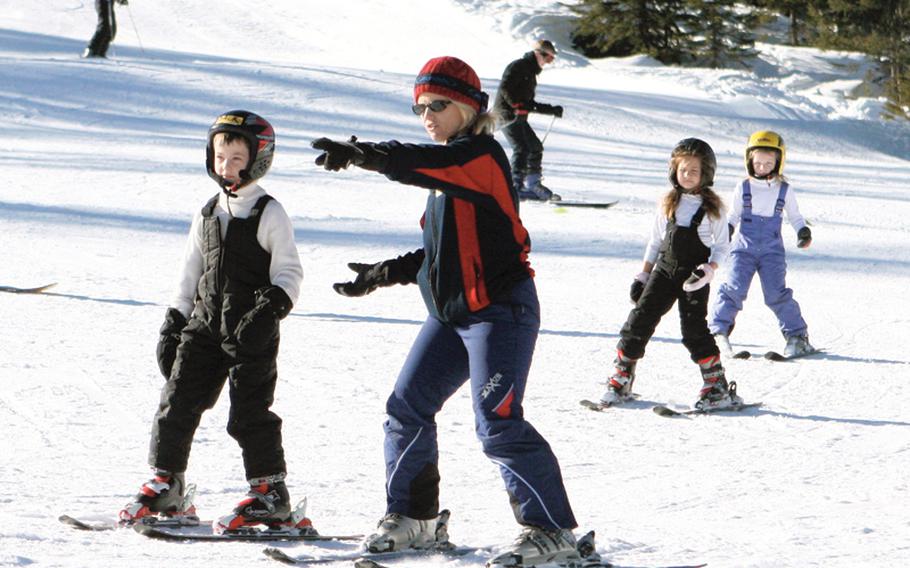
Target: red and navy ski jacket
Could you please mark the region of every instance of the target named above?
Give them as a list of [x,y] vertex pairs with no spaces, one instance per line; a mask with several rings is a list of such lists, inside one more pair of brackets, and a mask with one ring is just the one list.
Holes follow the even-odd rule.
[[500,144],[490,135],[462,134],[444,144],[403,144],[393,140],[374,145],[388,154],[388,160],[381,172],[393,181],[431,189],[422,221],[425,257],[416,278],[430,314],[445,322],[457,322],[492,303],[506,300],[515,284],[534,275],[529,263],[530,238],[519,217],[517,195],[512,187],[509,162]]

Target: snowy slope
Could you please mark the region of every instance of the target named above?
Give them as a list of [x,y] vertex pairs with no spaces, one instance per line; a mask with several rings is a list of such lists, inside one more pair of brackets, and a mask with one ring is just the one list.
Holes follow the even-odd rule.
[[[524,205],[544,319],[526,399],[526,413],[558,455],[581,530],[596,529],[600,552],[621,565],[708,562],[710,566],[903,566],[910,563],[910,425],[907,351],[910,217],[910,128],[873,119],[881,101],[844,99],[843,89],[861,79],[865,63],[855,55],[767,46],[756,72],[665,68],[643,58],[589,61],[569,51],[540,76],[539,100],[565,105],[567,115],[552,126],[544,162],[548,184],[567,197],[622,200],[607,212]],[[283,418],[292,497],[308,496],[315,525],[324,532],[370,532],[384,509],[381,441],[384,401],[425,312],[415,287],[388,288],[363,299],[342,298],[330,284],[350,277],[345,262],[380,260],[417,247],[424,193],[361,170],[331,174],[313,166],[309,140],[320,135],[423,142],[425,134],[408,110],[412,77],[427,58],[452,53],[475,65],[491,95],[502,69],[542,30],[563,43],[569,32],[559,2],[451,0],[322,2],[275,0],[250,11],[248,2],[133,1],[129,10],[118,7],[120,29],[108,62],[77,58],[94,26],[93,2],[49,0],[40,4],[0,0],[0,162],[5,180],[0,186],[0,285],[60,284],[44,296],[0,296],[0,566],[144,566],[267,565],[259,544],[191,545],[150,542],[130,532],[87,534],[60,528],[57,514],[113,515],[145,480],[149,428],[161,385],[153,352],[192,214],[217,189],[202,170],[204,133],[216,114],[235,107],[256,110],[274,123],[280,149],[264,184],[292,215],[305,278],[300,301],[284,324],[276,409]],[[810,250],[797,251],[793,231],[785,227],[790,283],[809,323],[812,341],[830,354],[801,362],[732,361],[727,372],[747,399],[765,401],[764,409],[742,415],[666,421],[640,406],[597,415],[578,408],[577,399],[599,396],[628,309],[627,288],[638,269],[656,199],[665,189],[667,155],[676,139],[703,136],[720,158],[717,185],[725,195],[742,174],[742,145],[750,132],[763,127],[780,131],[789,143],[787,170],[816,238]],[[479,451],[466,392],[458,393],[439,416],[443,506],[453,509],[452,540],[479,545],[503,545],[518,533],[496,470]],[[200,486],[196,504],[207,518],[227,512],[245,490],[239,450],[224,430],[228,405],[223,401],[205,415],[194,445],[188,478]],[[672,312],[662,322],[640,366],[636,389],[648,403],[691,404],[701,380],[679,341],[678,320]],[[733,338],[754,353],[783,346],[756,282]],[[436,564],[458,568],[483,564],[475,557]],[[549,117],[534,117],[535,128],[547,130]],[[288,552],[320,551],[300,544]]]

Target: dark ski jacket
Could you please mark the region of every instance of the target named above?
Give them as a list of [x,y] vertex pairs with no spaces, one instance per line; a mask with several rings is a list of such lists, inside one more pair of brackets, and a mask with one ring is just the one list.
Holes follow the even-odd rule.
[[375,147],[388,154],[388,160],[380,171],[393,181],[430,189],[425,211],[421,221],[423,232],[423,259],[416,277],[429,313],[444,322],[457,322],[493,303],[506,300],[515,284],[533,276],[528,258],[530,238],[519,217],[517,195],[512,187],[509,162],[500,144],[490,135],[459,134],[445,144],[404,144],[394,141],[378,143]]
[[512,121],[518,116],[522,116],[534,111],[537,105],[535,98],[537,83],[537,76],[542,70],[537,61],[534,52],[530,51],[508,65],[503,73],[498,91],[495,100],[494,107],[504,122]]

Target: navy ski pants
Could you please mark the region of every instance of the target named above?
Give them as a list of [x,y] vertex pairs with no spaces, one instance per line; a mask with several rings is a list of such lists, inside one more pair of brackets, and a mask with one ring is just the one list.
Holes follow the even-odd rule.
[[539,306],[533,280],[529,278],[515,286],[509,302],[497,303],[482,309],[460,324],[446,324],[431,316],[424,323],[387,402],[388,419],[385,425],[385,453],[387,480],[387,511],[419,519],[432,519],[438,514],[439,477],[436,415],[446,401],[466,382],[470,381],[476,433],[488,458],[499,467],[517,520],[520,524],[550,528],[573,528],[577,526],[567,497],[558,463],[548,443],[523,417],[522,400],[540,323]]

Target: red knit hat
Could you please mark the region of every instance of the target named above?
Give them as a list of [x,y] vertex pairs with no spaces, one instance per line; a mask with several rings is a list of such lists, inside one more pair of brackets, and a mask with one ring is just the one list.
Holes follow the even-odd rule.
[[453,100],[466,104],[479,113],[486,111],[489,96],[481,90],[481,83],[476,73],[469,65],[457,58],[449,56],[444,56],[429,60],[420,71],[415,81],[414,92],[415,103],[423,92],[430,92],[448,97]]

